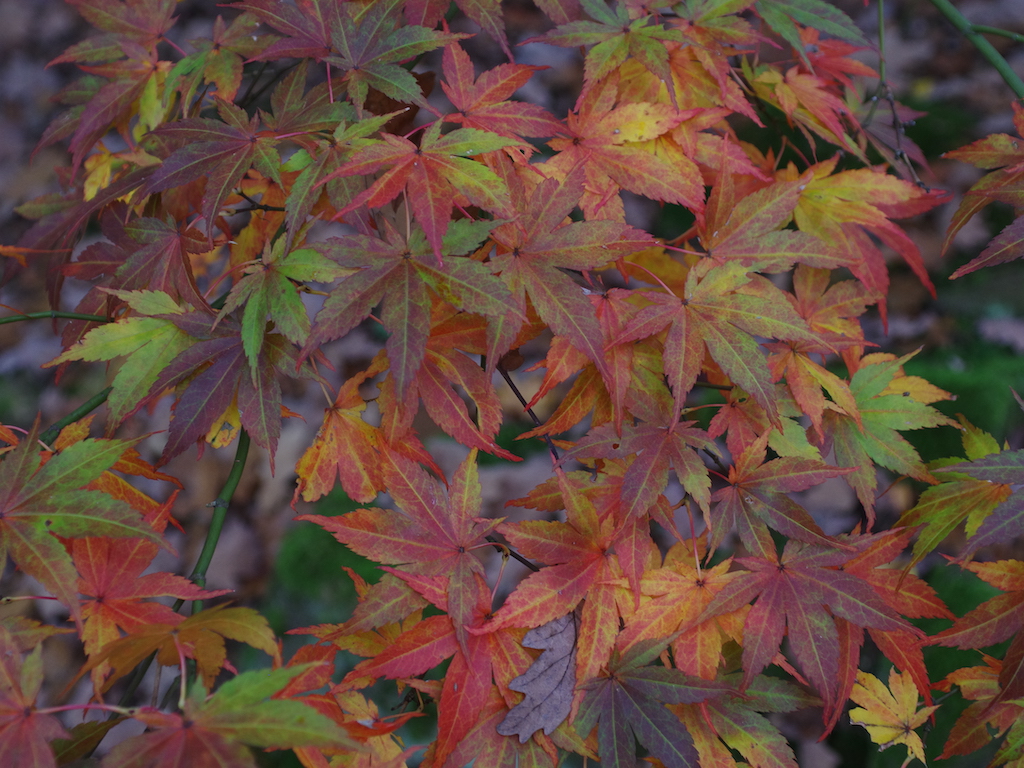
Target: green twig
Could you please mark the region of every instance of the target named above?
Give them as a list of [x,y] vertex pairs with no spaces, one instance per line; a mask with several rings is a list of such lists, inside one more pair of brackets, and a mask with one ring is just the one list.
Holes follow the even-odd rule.
[[[213,507],[213,514],[202,551],[191,574],[190,579],[201,588],[205,587],[207,572],[213,557],[226,517],[227,509],[240,481],[246,462],[250,444],[250,437],[243,428],[240,433],[234,461],[228,477],[218,497],[207,506]],[[194,601],[195,612],[202,610],[202,601]]]
[[112,387],[108,387],[95,395],[78,408],[49,427],[39,436],[40,441],[46,445],[50,445],[58,437],[61,430],[68,425],[77,421],[87,415],[106,401],[112,390]]
[[19,314],[6,317],[0,319],[0,325],[28,320],[39,319],[72,319],[106,323],[110,321],[110,318],[104,316],[52,310],[47,311]]
[[1019,43],[1024,42],[1024,35],[1014,33],[1004,29],[984,25],[972,24],[973,29],[977,32],[984,34],[989,34],[1003,37]]
[[734,385],[730,384],[729,385],[712,383],[713,382],[700,381],[694,382],[694,387],[698,387],[723,391],[730,391],[734,389]]
[[[939,10],[954,27],[970,40],[982,55],[1001,76],[1007,84],[1014,92],[1018,99],[1024,99],[1024,82],[1012,69],[1006,60],[982,34],[978,27],[971,24],[949,0],[931,0],[932,4]],[[990,28],[984,28],[986,32],[993,33]]]

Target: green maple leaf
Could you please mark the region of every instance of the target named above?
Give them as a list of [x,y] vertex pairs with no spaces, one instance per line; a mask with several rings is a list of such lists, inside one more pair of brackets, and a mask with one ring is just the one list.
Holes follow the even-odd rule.
[[315,250],[308,248],[284,252],[285,241],[279,238],[272,246],[268,241],[262,260],[246,269],[245,274],[233,287],[220,314],[222,318],[243,304],[241,325],[243,348],[255,375],[255,371],[266,335],[266,321],[268,314],[280,333],[292,343],[301,344],[307,339],[310,329],[310,321],[298,289],[298,283],[306,281],[329,282],[349,272]]
[[985,506],[978,509],[966,508],[977,528],[968,531],[971,536],[964,548],[963,557],[968,556],[982,547],[1011,540],[1024,531],[1024,494],[1019,489],[1010,494],[1011,486],[1020,484],[1024,478],[1024,449],[990,454],[970,461],[943,466],[941,471],[962,473],[988,488],[979,488],[979,495],[1001,502],[979,522],[980,515],[985,514]]
[[[1000,454],[1000,446],[992,436],[968,423],[961,417],[963,446],[970,464],[959,464],[960,471],[951,471],[960,461],[952,458],[932,462],[929,467],[943,483],[924,489],[916,505],[903,513],[896,526],[921,527],[914,545],[912,558],[905,568],[907,573],[965,520],[965,531],[971,544],[990,514],[1011,496],[1011,484],[984,478],[972,477],[973,462]],[[986,534],[994,533],[997,541],[1013,534],[1000,525],[986,525]],[[996,460],[1006,463],[1006,456]],[[991,466],[979,471],[991,470]],[[1019,476],[1024,478],[1024,469]]]
[[[672,77],[669,65],[669,53],[663,41],[683,41],[680,30],[667,29],[650,15],[627,3],[618,3],[611,9],[601,0],[582,0],[581,5],[594,21],[572,21],[557,27],[543,36],[525,42],[540,41],[570,48],[593,45],[585,59],[585,90],[616,69],[628,58],[633,57],[664,83],[672,83]],[[675,91],[670,89],[670,96],[675,102]]]
[[276,39],[272,35],[263,35],[258,37],[254,34],[259,26],[259,21],[252,13],[242,13],[227,25],[219,15],[215,21],[211,37],[196,38],[188,42],[196,51],[177,62],[165,81],[164,101],[169,102],[172,91],[177,90],[181,93],[183,107],[187,110],[192,105],[195,94],[202,81],[216,86],[216,94],[225,101],[234,101],[242,79],[244,60],[264,49]]
[[589,680],[581,686],[586,692],[575,723],[578,732],[585,737],[597,724],[599,752],[602,765],[611,768],[624,768],[636,765],[636,740],[668,768],[691,768],[698,765],[698,756],[689,732],[680,719],[666,708],[665,704],[693,704],[719,696],[727,689],[724,683],[691,677],[678,670],[659,666],[647,667],[667,645],[666,641],[644,641],[633,646],[621,656],[615,655],[608,667],[608,675]]
[[[178,328],[166,317],[150,317],[137,315],[95,328],[87,336],[87,340],[73,347],[47,365],[52,366],[72,360],[107,361],[122,356],[127,358],[112,380],[112,390],[108,398],[109,417],[109,429],[113,430],[140,407],[162,370],[191,345],[192,341],[188,334]],[[158,291],[125,291],[115,293],[140,314],[164,315],[182,311],[168,294]]]
[[869,44],[863,33],[846,14],[833,5],[820,0],[758,0],[754,8],[769,26],[799,52],[809,67],[810,63],[806,56],[797,23],[813,28],[839,38],[866,45]]
[[[130,358],[115,377],[111,397],[120,420],[169,389],[182,385],[173,412],[162,458],[165,462],[208,434],[215,423],[235,402],[241,423],[256,443],[274,454],[280,430],[281,389],[276,374],[294,375],[298,367],[301,376],[316,376],[308,365],[299,365],[295,349],[278,333],[271,333],[255,319],[250,318],[247,332],[234,316],[220,318],[207,308],[196,310],[179,307],[166,293],[155,291],[117,291],[113,293],[124,300],[143,317],[134,316],[93,329],[82,341],[48,364],[52,366],[70,360],[109,360],[126,355]],[[254,337],[262,331],[262,344]],[[255,354],[250,358],[247,347]]]
[[150,731],[120,743],[104,759],[104,765],[126,768],[155,768],[181,760],[198,765],[249,766],[256,765],[247,746],[284,749],[295,747],[327,747],[344,750],[359,750],[358,746],[336,722],[300,700],[270,698],[312,665],[306,664],[269,671],[257,670],[242,673],[225,683],[208,699],[202,685],[194,686],[181,714],[164,713],[148,707],[136,711],[132,716],[149,726]]
[[853,417],[830,410],[825,413],[823,422],[825,433],[832,436],[837,466],[854,469],[847,478],[868,514],[870,524],[874,518],[874,493],[877,483],[874,464],[928,483],[935,482],[913,447],[898,431],[955,424],[937,410],[915,399],[910,391],[898,392],[887,389],[893,382],[902,365],[916,353],[912,353],[898,359],[865,365],[856,372],[850,381],[850,390],[857,403],[861,422],[859,426]]
[[82,489],[115,463],[135,441],[87,439],[68,447],[42,464],[36,445],[38,431],[34,429],[0,462],[0,563],[9,555],[20,568],[35,578],[70,610],[77,623],[82,619],[76,588],[78,574],[66,549],[56,536],[68,538],[98,536],[142,538],[163,545],[163,541],[129,504],[100,491]]

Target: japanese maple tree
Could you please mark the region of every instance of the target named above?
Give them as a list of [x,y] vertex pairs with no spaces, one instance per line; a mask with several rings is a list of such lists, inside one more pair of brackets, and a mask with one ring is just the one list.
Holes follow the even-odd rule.
[[[969,754],[1005,736],[992,764],[1024,764],[1024,562],[970,560],[987,546],[1024,534],[1024,455],[933,407],[952,396],[905,370],[911,358],[871,350],[859,320],[873,306],[885,319],[889,248],[934,292],[918,247],[896,221],[934,209],[947,195],[918,183],[906,137],[888,146],[855,115],[878,74],[852,55],[868,44],[849,17],[823,0],[684,0],[679,3],[536,0],[551,26],[529,42],[582,50],[582,90],[566,116],[516,98],[541,68],[514,62],[516,45],[497,2],[410,0],[247,0],[225,5],[208,38],[174,43],[176,0],[68,0],[98,31],[56,59],[82,69],[40,145],[65,142],[71,155],[61,190],[20,207],[35,222],[18,243],[0,247],[13,270],[44,264],[63,346],[50,367],[112,363],[108,387],[56,425],[0,425],[0,551],[68,611],[63,627],[19,617],[0,619],[0,763],[42,768],[88,759],[102,745],[102,768],[251,767],[255,750],[291,750],[303,766],[556,767],[568,752],[610,767],[636,765],[638,743],[655,766],[796,766],[796,756],[770,715],[816,706],[826,735],[846,713],[882,747],[906,745],[909,759],[926,757],[918,730],[942,704],[932,691],[959,689],[969,705],[946,742],[944,755]],[[295,466],[294,507],[321,499],[337,485],[361,507],[336,517],[299,509],[297,525],[317,525],[382,571],[372,584],[351,571],[359,601],[347,621],[289,630],[312,640],[286,661],[265,617],[206,587],[206,576],[252,441],[275,466],[288,379],[307,380],[326,397],[322,426]],[[156,568],[182,482],[163,467],[189,449],[234,446],[233,471],[213,507],[206,544],[188,577]],[[998,134],[949,155],[989,170],[964,198],[946,241],[992,200],[1022,207],[1023,139]],[[544,443],[551,475],[507,503],[531,511],[514,519],[483,517],[481,455],[517,461],[506,427]],[[55,633],[75,634],[85,658],[77,677],[110,720],[67,726],[43,691],[42,648]],[[963,522],[967,539],[958,561],[1001,593],[957,619],[914,568]],[[795,496],[829,482],[848,483],[864,513],[843,531]],[[926,488],[892,530],[880,528],[874,512],[883,470]],[[965,454],[925,464],[902,432],[937,427],[961,429]],[[161,454],[145,456],[125,425],[161,400],[172,404]],[[624,193],[684,212],[684,230],[660,239],[637,224]],[[924,649],[934,644],[993,652],[937,681],[926,666]],[[1024,255],[1021,218],[953,277]],[[179,672],[162,705],[132,706],[139,681],[153,663]],[[456,14],[463,13],[509,61],[477,72]],[[376,345],[359,371],[337,364],[331,343],[361,332]],[[431,448],[433,425],[468,451],[449,477]],[[270,668],[236,672],[227,641],[264,651]],[[428,711],[436,711],[436,737],[411,743],[402,725]],[[893,666],[887,683],[860,664],[869,640]],[[130,718],[146,732],[104,747],[106,731]],[[60,309],[66,282],[89,281],[74,312]],[[531,400],[520,391],[526,361],[545,372]],[[913,619],[956,619],[931,637]],[[761,127],[762,148],[745,139],[741,127]],[[76,249],[94,221],[102,238]],[[342,651],[362,660],[337,673]],[[513,579],[510,557],[530,571]]]

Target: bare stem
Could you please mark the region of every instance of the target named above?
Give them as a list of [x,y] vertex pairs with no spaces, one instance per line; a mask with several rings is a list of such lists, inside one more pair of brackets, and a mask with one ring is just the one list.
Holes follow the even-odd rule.
[[949,0],[931,0],[932,4],[938,9],[955,28],[971,41],[981,54],[1000,75],[1015,94],[1018,99],[1024,99],[1024,81],[1015,73],[1006,60],[983,35],[982,31],[992,34],[998,34],[990,27],[979,28],[971,24]]

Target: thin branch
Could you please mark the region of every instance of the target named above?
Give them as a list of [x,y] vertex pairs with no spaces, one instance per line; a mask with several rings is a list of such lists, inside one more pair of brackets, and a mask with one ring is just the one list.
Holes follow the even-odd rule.
[[514,550],[506,544],[501,542],[493,536],[485,536],[486,541],[510,556],[532,571],[537,572],[541,571],[540,567],[530,561]]
[[285,212],[287,208],[267,205],[257,201],[252,198],[240,189],[236,192],[251,205],[251,208],[238,212],[246,212],[254,210],[258,210],[278,212]]
[[12,323],[26,320],[43,319],[65,319],[82,320],[94,322],[111,322],[110,318],[103,316],[54,310],[37,312],[26,313],[0,318],[0,325]]
[[1006,38],[1019,43],[1024,43],[1024,35],[1000,28],[977,24],[972,24],[973,29],[978,32],[984,34],[989,34]]
[[76,409],[47,428],[39,437],[40,441],[47,445],[51,445],[54,440],[58,437],[61,430],[68,425],[77,421],[87,415],[105,402],[112,391],[112,387],[108,387],[95,395]]
[[[232,469],[217,498],[208,505],[214,509],[213,515],[202,550],[190,577],[192,581],[201,587],[205,586],[206,574],[210,564],[226,519],[227,509],[240,481],[248,455],[250,440],[248,433],[243,429],[240,434]],[[120,699],[120,706],[127,705],[144,678],[156,655],[154,652],[137,667],[132,678]],[[177,612],[186,601],[179,598],[173,605],[173,610]],[[202,601],[193,601],[194,612],[202,611]]]
[[[200,587],[205,587],[207,572],[211,562],[225,522],[227,510],[241,478],[249,452],[250,438],[246,430],[242,429],[239,435],[238,444],[231,471],[218,497],[208,505],[214,510],[204,545],[196,564],[190,576],[191,580]],[[195,612],[202,610],[202,601],[194,601]]]
[[[538,418],[511,378],[507,370],[498,362],[496,368],[505,380],[536,426],[540,426],[543,423]],[[553,459],[556,464],[560,462],[560,458],[557,450],[548,434],[543,435],[550,453]]]
[[978,28],[971,24],[949,0],[931,0],[932,4],[939,10],[954,27],[970,40],[982,55],[999,74],[1015,94],[1018,99],[1024,99],[1024,81],[1015,73],[1006,60],[981,33]]

